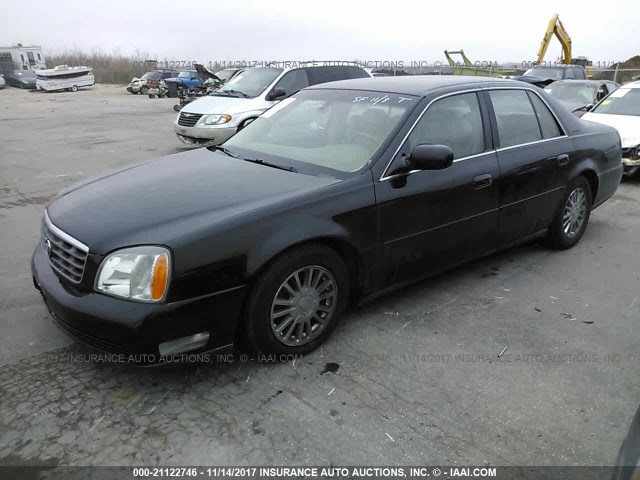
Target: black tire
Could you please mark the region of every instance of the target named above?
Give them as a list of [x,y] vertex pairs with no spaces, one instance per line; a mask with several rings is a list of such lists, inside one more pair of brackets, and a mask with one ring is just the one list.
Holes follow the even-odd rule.
[[149,89],[147,86],[142,86],[140,89],[139,93],[145,95],[146,95]]
[[75,85],[74,84],[71,88],[72,93],[73,92],[77,92],[78,91],[78,87]]
[[[548,247],[557,250],[563,250],[571,248],[578,243],[585,231],[589,221],[592,204],[592,192],[590,184],[584,176],[579,176],[569,183],[566,188],[563,199],[553,220],[548,230],[545,242]],[[577,231],[567,233],[563,225],[564,221],[565,211],[568,207],[569,199],[574,192],[580,192],[584,193],[585,199],[584,203],[585,211],[582,217],[582,221]]]
[[179,112],[181,109],[182,108],[181,105],[174,105],[173,107],[174,111]]
[[[308,244],[284,253],[275,259],[254,281],[245,306],[242,331],[244,344],[250,351],[255,353],[304,355],[316,349],[334,330],[345,310],[350,296],[350,278],[343,260],[332,248],[319,244]],[[301,346],[287,345],[277,338],[272,328],[271,315],[274,301],[284,282],[296,271],[310,266],[323,268],[332,275],[337,295],[333,312],[328,320],[318,333],[313,334],[310,341],[304,340]]]

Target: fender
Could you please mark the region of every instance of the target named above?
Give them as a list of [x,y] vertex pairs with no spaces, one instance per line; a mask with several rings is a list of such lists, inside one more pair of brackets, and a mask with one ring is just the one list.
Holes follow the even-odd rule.
[[[300,215],[296,215],[292,217],[288,216],[286,223],[290,226],[286,230],[282,227],[274,229],[274,233],[260,243],[253,246],[247,255],[246,270],[247,277],[251,278],[271,260],[278,255],[289,248],[309,241],[327,239],[337,240],[350,246],[362,256],[362,249],[352,241],[352,237],[344,227],[336,223],[317,217],[312,217]],[[290,227],[294,224],[295,228]]]

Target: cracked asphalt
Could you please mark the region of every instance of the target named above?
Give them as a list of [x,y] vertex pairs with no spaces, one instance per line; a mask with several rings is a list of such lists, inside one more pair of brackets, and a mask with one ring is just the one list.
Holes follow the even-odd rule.
[[582,241],[571,251],[553,252],[532,243],[474,263],[352,310],[322,349],[294,361],[276,363],[257,358],[227,363],[140,368],[126,363],[101,362],[54,327],[31,281],[29,259],[39,236],[39,221],[44,207],[61,188],[77,180],[124,164],[184,150],[172,131],[173,100],[129,95],[119,86],[99,86],[74,93],[35,93],[8,88],[0,92],[0,359],[0,465],[421,465],[611,465],[640,400],[640,301],[638,252],[640,248],[640,182],[624,180],[614,198],[595,211]]

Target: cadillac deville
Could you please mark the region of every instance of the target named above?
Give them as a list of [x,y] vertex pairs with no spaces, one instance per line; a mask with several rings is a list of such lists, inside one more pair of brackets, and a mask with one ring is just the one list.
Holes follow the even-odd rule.
[[542,90],[519,81],[460,76],[413,76],[345,80],[306,88],[286,98],[221,145],[143,162],[66,187],[47,207],[42,222],[42,237],[32,257],[33,280],[57,325],[78,341],[107,352],[165,355],[214,351],[242,344],[253,352],[272,354],[305,354],[319,346],[332,333],[349,303],[360,303],[406,284],[540,236],[549,247],[560,250],[574,246],[584,234],[591,212],[614,194],[622,177],[621,140],[615,128],[577,119]]

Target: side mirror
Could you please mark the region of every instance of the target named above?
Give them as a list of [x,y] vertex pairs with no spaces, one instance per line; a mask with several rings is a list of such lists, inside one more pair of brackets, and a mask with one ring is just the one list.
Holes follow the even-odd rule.
[[584,110],[588,112],[589,111],[594,107],[594,104],[589,104],[584,107]]
[[286,91],[281,87],[276,87],[266,96],[266,100],[271,101],[276,100],[287,95]]
[[450,147],[445,145],[421,144],[413,148],[408,158],[406,159],[407,165],[411,170],[441,170],[449,167],[453,164],[454,155]]

